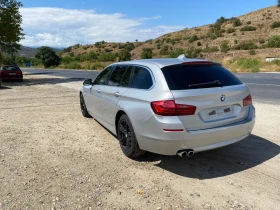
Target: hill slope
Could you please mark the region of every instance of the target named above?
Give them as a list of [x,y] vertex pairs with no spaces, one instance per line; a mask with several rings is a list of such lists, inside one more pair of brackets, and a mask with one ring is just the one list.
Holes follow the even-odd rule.
[[81,63],[81,67],[85,66],[83,63],[86,63],[87,68],[92,68],[89,63],[103,63],[100,67],[104,67],[105,62],[113,62],[118,60],[121,52],[125,50],[130,52],[133,58],[139,59],[144,48],[148,48],[152,49],[153,57],[175,57],[179,54],[186,54],[187,57],[199,57],[207,59],[219,61],[220,62],[234,58],[253,57],[260,59],[267,57],[280,57],[280,38],[276,41],[277,45],[272,47],[267,43],[274,35],[280,35],[280,7],[273,6],[255,11],[238,17],[219,18],[215,23],[199,27],[192,28],[166,34],[153,40],[148,40],[144,42],[124,43],[108,43],[104,41],[89,45],[84,46],[78,45],[73,46],[66,49],[60,53],[62,57],[71,58],[66,61],[67,63],[75,61]]

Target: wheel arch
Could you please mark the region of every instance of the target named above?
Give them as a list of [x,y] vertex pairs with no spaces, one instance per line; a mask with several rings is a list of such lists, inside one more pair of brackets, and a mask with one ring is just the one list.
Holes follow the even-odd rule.
[[120,117],[124,114],[128,115],[122,110],[119,110],[116,114],[115,120],[115,124],[116,134],[118,137],[118,124]]

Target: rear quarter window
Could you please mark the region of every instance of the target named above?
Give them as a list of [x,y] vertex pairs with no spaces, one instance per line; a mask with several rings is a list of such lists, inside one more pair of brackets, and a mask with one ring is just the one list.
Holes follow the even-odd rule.
[[135,67],[133,75],[132,83],[131,87],[133,88],[140,89],[144,89],[148,90],[149,89],[153,86],[153,81],[150,72],[146,69],[142,67]]
[[196,65],[192,66],[186,65],[177,65],[175,66],[168,66],[161,69],[163,73],[170,90],[181,90],[192,89],[211,88],[209,87],[193,87],[190,85],[206,83],[210,83],[214,81],[219,81],[221,86],[230,86],[243,84],[238,78],[225,68],[220,65]]

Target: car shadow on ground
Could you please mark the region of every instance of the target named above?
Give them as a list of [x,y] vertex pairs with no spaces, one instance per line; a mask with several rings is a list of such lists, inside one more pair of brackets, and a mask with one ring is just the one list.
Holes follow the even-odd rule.
[[182,158],[178,156],[166,156],[149,153],[142,157],[136,159],[136,161],[157,162],[155,166],[175,174],[185,177],[194,178],[203,180],[226,176],[243,171],[261,164],[276,156],[280,154],[280,146],[273,143],[268,140],[254,135],[250,135],[249,137],[244,140],[232,145],[214,150],[198,153],[191,159],[186,158]]
[[8,81],[3,82],[3,85],[6,86],[10,87],[27,86],[43,85],[46,84],[54,84],[52,85],[64,83],[75,82],[80,81],[81,83],[86,79],[82,78],[29,78],[24,78],[22,82],[16,82],[12,81],[8,82]]
[[11,89],[10,87],[5,86],[4,87],[2,83],[2,87],[1,85],[0,90],[4,90]]

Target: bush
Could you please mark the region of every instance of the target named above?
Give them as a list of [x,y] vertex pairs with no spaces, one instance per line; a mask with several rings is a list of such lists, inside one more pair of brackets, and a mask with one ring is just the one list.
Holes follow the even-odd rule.
[[176,48],[176,49],[171,51],[169,54],[169,58],[176,58],[180,55],[184,54],[184,49],[180,48]]
[[245,26],[241,28],[240,31],[255,31],[258,29],[256,27],[252,26]]
[[238,40],[234,40],[234,44],[238,44]]
[[271,62],[272,63],[280,66],[280,59],[276,59]]
[[229,51],[230,50],[229,41],[227,40],[223,40],[221,44],[220,45],[221,52],[225,53]]
[[199,40],[199,39],[197,35],[193,35],[189,40],[189,43],[193,43],[195,41]]
[[241,42],[237,45],[233,47],[233,49],[238,50],[245,50],[256,49],[258,48],[256,44],[255,44],[253,40],[248,40],[250,41],[243,41]]
[[280,22],[278,21],[276,22],[274,22],[271,26],[271,28],[275,29],[273,28],[279,28],[280,26]]
[[247,23],[249,26],[252,22],[251,21],[247,21]]
[[72,62],[66,65],[65,66],[66,69],[81,69],[81,65],[77,62]]
[[129,52],[126,50],[122,50],[119,55],[119,61],[127,61],[131,60],[131,56],[130,52]]
[[266,43],[265,42],[265,40],[263,39],[259,39],[259,43],[262,44]]
[[271,37],[270,37],[268,41],[267,46],[271,48],[280,48],[280,36],[279,35],[275,35]]
[[238,18],[232,18],[231,21],[232,21],[233,27],[237,27],[242,25],[242,23],[240,19]]
[[243,58],[238,61],[237,62],[238,66],[242,69],[248,70],[252,72],[259,72],[261,67],[262,67],[262,65],[261,61],[256,59],[250,58]]
[[219,51],[219,48],[216,46],[208,47],[207,45],[206,47],[203,51],[207,53],[215,52]]
[[201,42],[197,42],[197,46],[202,46],[202,43]]
[[252,50],[249,50],[249,54],[252,55],[256,55],[256,51],[254,49],[250,49]]
[[141,58],[144,59],[151,59],[153,56],[153,52],[151,48],[144,48],[141,54]]
[[227,31],[227,33],[233,33],[237,30],[234,28],[228,28]]
[[169,54],[169,50],[168,46],[165,45],[160,51],[160,55],[168,55]]
[[202,51],[202,49],[200,48],[196,48],[192,46],[193,47],[189,47],[186,51],[186,57],[191,58],[197,58],[198,56]]

